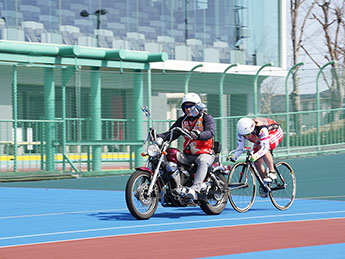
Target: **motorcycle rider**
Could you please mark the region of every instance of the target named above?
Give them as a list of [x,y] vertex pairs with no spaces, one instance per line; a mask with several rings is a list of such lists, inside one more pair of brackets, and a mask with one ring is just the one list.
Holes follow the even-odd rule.
[[[215,157],[213,149],[215,129],[215,123],[213,117],[205,111],[206,105],[202,104],[200,96],[196,93],[188,93],[183,97],[181,106],[184,113],[184,115],[178,118],[170,128],[171,129],[175,127],[181,127],[189,132],[193,139],[191,140],[185,136],[183,155],[179,161],[185,164],[196,163],[197,169],[194,179],[193,184],[190,188],[186,187],[177,189],[177,193],[189,199],[196,200],[201,188],[201,185],[206,177],[209,166],[213,163]],[[170,138],[170,131],[157,135],[165,140]],[[176,140],[182,133],[175,131],[172,139]]]

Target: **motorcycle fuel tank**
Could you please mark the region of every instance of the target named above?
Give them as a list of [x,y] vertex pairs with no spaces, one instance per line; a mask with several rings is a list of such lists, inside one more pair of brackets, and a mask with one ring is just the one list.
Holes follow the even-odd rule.
[[167,151],[167,157],[168,161],[174,162],[175,163],[179,165],[183,163],[179,162],[182,161],[183,155],[183,153],[177,149],[175,148],[168,148]]

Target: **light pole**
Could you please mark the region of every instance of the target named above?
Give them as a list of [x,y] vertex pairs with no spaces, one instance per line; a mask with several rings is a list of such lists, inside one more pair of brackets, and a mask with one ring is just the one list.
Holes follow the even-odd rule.
[[185,0],[185,15],[184,19],[185,27],[185,42],[187,45],[188,33],[188,0]]
[[[107,13],[106,9],[98,9],[100,10],[96,10],[94,13],[90,13],[86,10],[82,10],[80,13],[80,16],[84,17],[88,17],[90,15],[95,15],[97,18],[97,24],[96,29],[99,30],[100,28],[101,21],[100,18],[101,16],[106,14]],[[97,44],[99,48],[100,47],[99,40],[99,36],[98,32],[99,34],[98,30],[96,36],[97,40]]]

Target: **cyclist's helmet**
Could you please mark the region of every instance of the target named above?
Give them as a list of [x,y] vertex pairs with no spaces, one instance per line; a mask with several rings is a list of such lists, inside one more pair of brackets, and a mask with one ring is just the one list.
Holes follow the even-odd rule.
[[238,121],[237,126],[237,130],[240,135],[245,135],[249,134],[253,132],[255,128],[255,123],[253,119],[249,118],[242,118]]
[[[181,106],[184,113],[186,113],[185,105],[188,103],[188,104],[192,104],[196,105],[197,104],[201,104],[201,99],[199,95],[195,93],[188,93],[183,97],[182,101],[182,105]],[[200,111],[195,109],[195,112],[200,113],[198,112]],[[194,114],[191,116],[195,116],[198,114]]]

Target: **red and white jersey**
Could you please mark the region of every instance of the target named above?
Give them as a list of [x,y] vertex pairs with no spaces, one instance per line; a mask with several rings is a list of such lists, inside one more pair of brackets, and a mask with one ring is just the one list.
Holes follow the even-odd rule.
[[[254,133],[246,137],[242,135],[238,134],[237,137],[237,147],[234,155],[236,159],[241,155],[242,151],[245,146],[245,141],[247,140],[254,143],[253,149],[255,154],[260,158],[267,152],[274,149],[281,141],[283,137],[283,132],[279,125],[274,121],[270,119],[262,118],[257,118],[259,119],[254,119],[256,126]],[[270,126],[275,125],[275,128]]]

